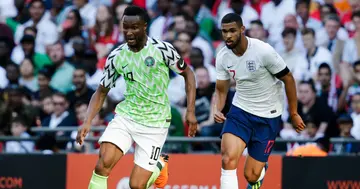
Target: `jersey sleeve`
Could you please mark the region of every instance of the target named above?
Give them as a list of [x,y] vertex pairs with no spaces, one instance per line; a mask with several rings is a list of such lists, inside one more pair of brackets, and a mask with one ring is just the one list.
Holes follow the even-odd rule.
[[216,64],[215,62],[216,69],[216,73],[217,77],[216,75],[217,80],[228,80],[230,79],[230,75],[228,71],[225,69],[223,61],[223,56],[221,55],[217,56],[216,57]]
[[116,54],[117,53],[112,52],[108,57],[106,61],[106,64],[104,68],[103,75],[102,79],[101,79],[100,83],[103,87],[111,89],[111,88],[115,87],[115,84],[117,79],[120,75],[116,69],[115,65],[115,61],[117,57]]
[[163,59],[165,63],[170,69],[179,74],[183,72],[186,69],[187,65],[178,53],[177,51],[170,43],[153,39],[153,45],[159,49],[162,55]]
[[269,71],[272,75],[277,76],[277,75],[285,70],[288,70],[287,67],[286,63],[284,61],[280,56],[270,45],[266,44],[265,55],[263,56],[263,60],[265,68]]

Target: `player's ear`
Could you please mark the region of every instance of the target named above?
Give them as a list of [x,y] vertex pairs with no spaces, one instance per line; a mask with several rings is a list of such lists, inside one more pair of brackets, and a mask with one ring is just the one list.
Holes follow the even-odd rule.
[[241,33],[244,34],[246,30],[245,26],[241,26],[240,29]]
[[147,31],[147,22],[145,22],[144,25],[144,31]]

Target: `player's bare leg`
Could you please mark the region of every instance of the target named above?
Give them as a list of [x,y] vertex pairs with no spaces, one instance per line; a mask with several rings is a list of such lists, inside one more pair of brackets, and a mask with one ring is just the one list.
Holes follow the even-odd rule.
[[89,185],[89,189],[107,189],[107,180],[108,176],[113,168],[123,155],[123,153],[117,146],[112,143],[107,142],[103,142],[100,146],[100,151],[98,160]]
[[240,138],[230,133],[224,133],[222,136],[221,145],[222,163],[221,180],[221,184],[220,188],[223,189],[238,189],[237,170],[239,160],[246,146],[245,142]]
[[130,188],[133,189],[146,189],[147,185],[147,183],[153,173],[154,172],[152,172],[141,167],[135,164],[135,165],[132,171],[130,178]]
[[250,156],[248,156],[245,163],[244,174],[245,177],[249,184],[247,188],[248,189],[252,189],[254,188],[259,189],[262,184],[262,182],[264,178],[266,169],[267,169],[267,163],[265,162],[261,162],[255,159]]
[[151,187],[154,183],[157,189],[158,188],[163,188],[167,184],[168,178],[168,162],[169,156],[165,154],[162,154],[160,158],[154,171],[154,172],[149,171],[137,165],[136,164],[134,168],[132,171],[130,178],[130,188],[133,189],[145,189]]

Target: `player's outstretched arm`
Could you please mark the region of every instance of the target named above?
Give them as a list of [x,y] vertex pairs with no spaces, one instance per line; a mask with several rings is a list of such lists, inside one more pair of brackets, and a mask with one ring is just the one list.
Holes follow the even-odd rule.
[[298,113],[297,110],[297,103],[298,105],[296,87],[295,80],[291,72],[288,72],[287,74],[279,78],[279,79],[283,81],[285,85],[285,89],[288,101],[289,107],[289,113],[291,117],[291,119],[297,132],[299,132],[305,129],[305,125],[302,119]]
[[197,125],[197,120],[195,114],[195,105],[196,93],[195,76],[193,71],[188,67],[186,67],[184,71],[180,74],[184,77],[185,81],[186,88],[187,102],[186,121],[189,126],[189,131],[188,136],[193,137],[195,136],[197,129],[198,123]]
[[221,112],[225,105],[228,91],[230,86],[230,79],[228,80],[217,80],[216,82],[215,101],[214,114],[214,118],[217,123],[223,123],[225,120],[226,119],[222,112]]
[[82,126],[79,128],[78,133],[76,138],[77,142],[81,145],[83,142],[90,129],[91,125],[91,123],[93,119],[101,109],[105,100],[110,89],[108,88],[106,88],[100,84],[95,92],[92,96],[89,104],[85,118]]

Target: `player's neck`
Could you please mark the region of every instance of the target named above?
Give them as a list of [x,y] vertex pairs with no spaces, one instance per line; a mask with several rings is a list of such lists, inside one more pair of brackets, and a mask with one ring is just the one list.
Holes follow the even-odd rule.
[[129,47],[131,51],[136,52],[138,52],[142,50],[146,44],[148,39],[148,38],[146,35],[142,41],[141,40],[139,46],[135,47]]
[[242,56],[245,52],[247,50],[248,44],[248,40],[243,34],[241,37],[241,41],[236,47],[232,49],[233,53],[238,56]]

